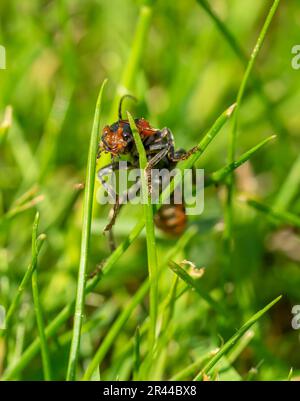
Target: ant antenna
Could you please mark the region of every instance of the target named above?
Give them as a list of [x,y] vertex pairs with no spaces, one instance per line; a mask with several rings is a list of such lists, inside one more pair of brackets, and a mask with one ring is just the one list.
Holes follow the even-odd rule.
[[122,120],[122,105],[125,98],[129,98],[136,102],[137,100],[137,98],[129,94],[126,94],[122,96],[120,100],[119,105],[118,112],[119,120]]

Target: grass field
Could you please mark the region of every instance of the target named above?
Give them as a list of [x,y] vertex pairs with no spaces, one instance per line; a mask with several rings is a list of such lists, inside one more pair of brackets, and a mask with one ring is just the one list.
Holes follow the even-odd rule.
[[[300,303],[300,200],[300,115],[300,65],[291,50],[299,44],[300,10],[298,1],[270,0],[111,0],[23,0],[2,0],[0,4],[0,45],[5,47],[6,69],[0,69],[0,320],[5,309],[7,326],[0,328],[0,376],[3,380],[294,380],[300,377],[299,320],[293,318],[292,308]],[[123,114],[128,110],[133,117],[145,117],[155,127],[169,127],[174,134],[177,148],[189,149],[200,143],[200,149],[178,167],[202,168],[209,179],[205,191],[205,205],[202,215],[189,216],[187,230],[179,238],[170,238],[153,226],[153,207],[148,199],[145,205],[127,205],[122,209],[114,230],[118,246],[112,253],[102,230],[108,222],[109,207],[98,203],[95,197],[100,186],[94,173],[110,161],[107,154],[95,160],[102,127],[116,121],[119,98],[125,93],[132,93],[138,100],[137,104],[126,101]],[[134,131],[141,169],[145,167],[144,149]]]

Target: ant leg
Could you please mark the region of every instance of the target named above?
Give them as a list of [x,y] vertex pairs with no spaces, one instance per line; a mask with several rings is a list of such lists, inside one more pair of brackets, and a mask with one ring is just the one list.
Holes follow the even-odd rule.
[[107,225],[105,227],[103,231],[105,232],[108,231],[108,232],[112,230],[112,228],[115,223],[117,215],[120,209],[120,204],[119,197],[120,196],[116,195],[116,201],[113,206],[110,210],[109,215],[109,221]]
[[189,157],[197,151],[200,149],[198,148],[200,147],[196,146],[190,149],[190,150],[180,154],[179,152],[175,152],[172,154],[174,155],[170,154],[171,161],[176,162],[177,162],[188,159]]
[[175,152],[174,143],[174,138],[172,133],[169,128],[164,128],[162,131],[162,136],[165,136],[167,139],[169,151],[168,154],[169,157],[172,162],[179,162],[179,161],[188,159],[189,157],[199,149],[197,145],[189,150],[190,151],[184,152]]
[[115,225],[116,218],[119,212],[120,208],[119,196],[117,194],[116,199],[116,201],[109,213],[109,217],[110,221],[109,222],[105,227],[103,231],[104,233],[108,231],[108,240],[110,251],[113,252],[116,248],[116,243],[114,238],[113,229],[114,223]]
[[117,195],[116,198],[116,202],[111,210],[109,215],[110,219],[110,221],[105,228],[104,231],[109,231],[115,223],[115,222],[117,215],[127,199],[130,201],[136,193],[140,190],[141,184],[140,179],[138,179],[128,190],[123,192],[122,195]]
[[158,152],[158,153],[149,160],[145,169],[146,176],[147,178],[148,190],[151,195],[152,188],[151,183],[151,170],[167,155],[169,150],[168,147],[164,147],[163,149]]
[[116,198],[116,202],[113,207],[110,211],[109,213],[109,217],[110,221],[109,222],[106,226],[103,231],[108,233],[108,239],[111,252],[112,251],[116,250],[116,245],[113,233],[113,227],[115,223],[117,216],[126,199],[128,198],[130,200],[133,195],[139,190],[140,186],[140,180],[139,180],[129,188],[129,190],[124,192],[121,196],[117,195]]
[[122,203],[124,196],[120,198],[118,194],[114,190],[104,179],[104,176],[111,174],[116,170],[122,170],[132,168],[132,165],[128,163],[119,165],[121,164],[118,162],[114,162],[110,164],[97,171],[98,177],[102,184],[105,189],[112,198],[115,199],[115,202],[109,213],[109,220],[108,224],[104,227],[103,233],[108,232],[108,237],[110,249],[112,251],[114,251],[116,247],[112,229],[114,225]]
[[113,200],[116,196],[116,193],[112,187],[112,186],[107,183],[104,178],[106,176],[108,176],[114,173],[115,170],[119,170],[119,164],[118,162],[114,162],[102,168],[97,172],[97,176],[101,183],[104,188]]
[[104,177],[107,176],[111,175],[114,171],[127,170],[132,168],[133,167],[131,163],[126,162],[124,163],[114,162],[98,170],[97,175],[102,185],[107,192],[111,197],[113,199],[117,198],[117,195],[115,191],[112,186],[105,181]]
[[147,164],[146,169],[150,170],[156,166],[167,154],[169,150],[166,146],[163,148],[156,154],[150,159],[149,159]]
[[94,277],[102,274],[102,269],[105,263],[105,260],[104,260],[100,262],[92,272],[88,274],[87,278],[90,279],[94,278]]
[[155,143],[150,145],[148,150],[146,152],[147,155],[150,155],[157,152],[158,151],[168,148],[168,144],[162,143]]
[[115,239],[112,228],[109,232],[108,230],[108,240],[109,248],[111,253],[115,251],[116,247],[116,243]]
[[[111,198],[117,200],[117,195],[113,188],[105,181],[104,177],[109,175],[113,173],[115,170],[119,168],[119,164],[116,162],[114,162],[100,169],[97,173],[98,178],[100,181],[102,185],[107,192]],[[106,226],[103,231],[105,232],[108,231],[108,237],[109,247],[111,251],[112,252],[113,252],[116,246],[115,245],[114,237],[113,236],[112,227],[115,221],[116,215],[111,218],[109,223]],[[116,203],[115,201],[114,208],[115,208]],[[113,213],[117,215],[117,212]]]

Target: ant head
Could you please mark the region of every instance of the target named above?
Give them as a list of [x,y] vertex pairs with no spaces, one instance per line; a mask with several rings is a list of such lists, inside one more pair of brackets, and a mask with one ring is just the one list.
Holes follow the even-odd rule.
[[103,150],[110,153],[114,156],[116,156],[121,154],[125,154],[129,152],[133,141],[133,136],[130,127],[129,122],[121,120],[109,126],[105,126],[102,135],[101,146]]
[[125,154],[129,152],[133,143],[133,137],[131,129],[128,121],[122,119],[122,108],[123,100],[128,97],[134,100],[137,99],[130,95],[125,95],[120,99],[118,111],[119,120],[113,124],[109,126],[105,126],[103,130],[101,140],[100,149],[110,153],[114,156]]

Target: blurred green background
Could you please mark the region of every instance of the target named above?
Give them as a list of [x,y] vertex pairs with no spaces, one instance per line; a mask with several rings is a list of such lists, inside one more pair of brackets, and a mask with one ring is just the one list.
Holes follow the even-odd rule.
[[[152,14],[142,44],[142,57],[128,88],[139,100],[139,105],[127,104],[135,117],[144,116],[156,127],[170,127],[175,136],[177,147],[189,148],[195,145],[222,111],[234,103],[245,69],[244,54],[249,57],[272,2],[264,0],[211,0],[206,2],[231,32],[242,52],[233,49],[201,4],[195,0],[176,1],[92,0],[78,1],[0,0],[0,42],[6,49],[6,70],[0,70],[0,115],[9,117],[8,105],[12,107],[12,124],[8,131],[1,130],[0,142],[0,304],[8,307],[30,260],[32,224],[36,208],[41,212],[41,231],[46,232],[47,240],[39,260],[39,284],[45,319],[47,323],[75,296],[80,246],[82,207],[82,190],[77,184],[84,182],[90,133],[97,94],[104,77],[109,80],[105,90],[101,126],[112,122],[118,117],[114,104],[131,52],[142,7],[146,4]],[[292,68],[292,47],[299,43],[300,14],[299,1],[281,1],[247,88],[239,119],[237,154],[241,154],[271,134],[277,134],[277,139],[265,147],[237,172],[237,192],[234,203],[235,215],[235,249],[233,263],[228,266],[222,240],[224,212],[224,187],[210,188],[205,192],[205,209],[203,215],[189,218],[198,230],[178,260],[187,259],[206,269],[202,285],[230,310],[230,318],[226,319],[210,308],[196,293],[189,291],[177,301],[170,329],[170,336],[162,354],[162,361],[153,367],[152,378],[168,379],[229,338],[243,322],[279,294],[284,297],[255,327],[255,333],[226,368],[218,372],[220,379],[287,379],[290,368],[300,369],[299,331],[291,329],[291,307],[299,302],[300,276],[299,272],[300,242],[297,228],[258,213],[240,200],[240,195],[257,197],[270,206],[276,205],[287,176],[297,160],[300,146],[299,115],[300,93],[300,71]],[[80,371],[84,369],[116,317],[148,274],[144,233],[126,252],[87,300],[85,320],[94,322],[84,335],[81,345]],[[147,317],[148,302],[146,298],[133,313],[105,356],[101,369],[102,379],[128,379],[132,377],[132,349],[122,352],[126,345],[133,344],[136,325],[141,326]],[[0,371],[17,359],[38,334],[29,287],[23,297],[7,342],[0,338]],[[108,207],[95,206],[92,243],[89,261],[90,271],[110,254],[102,230],[107,220]],[[64,379],[68,355],[72,318],[49,343],[55,379]],[[229,122],[205,153],[199,165],[208,173],[226,165],[228,139],[231,127]],[[127,206],[122,212],[115,229],[118,242],[122,241],[142,214],[142,208]],[[39,352],[15,378],[22,379],[43,379]],[[300,211],[299,192],[300,172],[296,164],[293,196],[283,207],[297,216]],[[165,299],[173,274],[165,265],[160,281],[160,298]],[[159,258],[169,250],[176,242],[157,232]],[[21,211],[6,218],[19,198],[29,190],[30,203]],[[263,97],[255,87],[255,77],[259,76]]]

